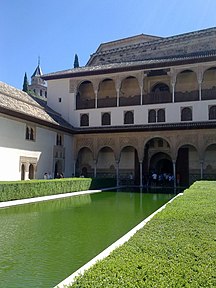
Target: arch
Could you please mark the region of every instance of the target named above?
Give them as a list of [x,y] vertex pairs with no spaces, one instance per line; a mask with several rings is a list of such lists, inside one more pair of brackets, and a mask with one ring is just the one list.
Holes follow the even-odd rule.
[[80,83],[77,90],[76,99],[76,109],[84,109],[95,108],[95,96],[94,89],[93,85],[91,81],[84,81]]
[[30,139],[30,130],[28,126],[26,128],[26,139]]
[[87,177],[93,177],[94,173],[94,164],[93,153],[90,148],[86,147],[83,147],[78,151],[76,165],[76,169],[75,174],[78,176],[82,175],[83,171],[83,169],[85,170],[85,174],[82,176]]
[[[121,149],[120,153],[119,170],[119,177],[122,184],[128,184],[128,181],[132,184],[139,184],[140,171],[138,155],[137,149],[133,146],[125,146]],[[129,181],[132,177],[130,176],[134,176],[133,177],[133,183],[131,183],[132,181]]]
[[210,106],[209,109],[209,120],[215,120],[216,118],[216,105],[212,105],[214,106]]
[[119,105],[122,106],[140,105],[140,95],[141,93],[139,83],[136,77],[132,76],[130,76],[122,80],[120,90],[120,99]]
[[28,178],[31,180],[34,179],[34,175],[35,171],[34,166],[35,165],[31,164],[29,166],[29,174]]
[[187,143],[182,143],[182,145],[178,147],[178,150],[176,164],[176,170],[179,175],[180,175],[181,183],[183,186],[187,186],[195,181],[200,179],[200,159],[198,151],[195,145],[185,142]]
[[162,82],[158,82],[160,83],[156,83],[151,89],[151,92],[155,93],[160,92],[170,92],[170,89],[168,85]]
[[103,80],[102,80],[99,85],[98,92],[97,108],[106,107],[116,107],[117,105],[117,94],[116,90],[115,83],[113,80],[113,79],[108,78]]
[[157,122],[165,122],[165,109],[158,109],[157,112]]
[[87,114],[81,114],[80,117],[80,126],[89,126],[89,115]]
[[25,180],[25,166],[23,163],[21,166],[21,180]]
[[192,108],[190,107],[183,107],[181,110],[181,121],[192,121]]
[[54,179],[55,178],[60,178],[60,174],[64,173],[63,172],[63,161],[59,159],[55,162]]
[[98,151],[97,160],[97,176],[102,177],[109,177],[114,178],[116,174],[115,167],[115,157],[114,152],[112,148],[108,146],[104,146]]
[[216,156],[216,142],[207,146],[204,152],[204,159],[203,167],[204,165],[203,178],[206,179],[215,180],[216,178],[216,160],[215,162]]
[[102,114],[102,120],[101,118],[102,125],[111,125],[111,114],[107,112],[103,113]]
[[199,98],[199,88],[196,73],[192,70],[186,69],[184,70],[183,70],[177,74],[175,88],[175,102],[195,101],[197,101]]
[[148,123],[156,123],[156,110],[152,109],[148,111]]
[[133,111],[126,111],[124,114],[124,124],[134,124],[134,115]]

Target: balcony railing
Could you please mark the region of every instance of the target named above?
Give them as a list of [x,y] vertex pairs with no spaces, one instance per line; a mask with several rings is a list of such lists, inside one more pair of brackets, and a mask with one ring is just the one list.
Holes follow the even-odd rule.
[[202,100],[212,100],[216,99],[216,87],[211,88],[213,89],[203,89],[202,92]]
[[199,99],[199,91],[197,90],[193,90],[195,91],[185,92],[175,92],[175,102],[181,102],[194,101],[198,101]]
[[76,109],[86,109],[95,108],[95,99],[85,99],[83,100],[78,100],[76,104]]
[[[172,94],[166,91],[159,92],[144,94],[142,100],[143,105],[149,104],[172,103]],[[199,101],[199,91],[197,90],[187,92],[174,92],[174,102],[182,102],[195,101]],[[130,106],[141,105],[141,95],[134,95],[136,96],[122,97],[119,98],[119,106]],[[117,107],[117,97],[111,97],[107,96],[106,98],[99,98],[97,101],[97,108],[110,107]],[[90,109],[96,107],[96,99],[77,99],[76,109]],[[216,87],[209,89],[203,89],[201,92],[202,100],[216,100]]]
[[106,98],[100,98],[100,99],[98,98],[97,102],[97,106],[98,108],[109,107],[116,107],[117,105],[117,98],[115,97],[111,97],[107,96]]
[[140,95],[136,95],[134,96],[124,97],[120,97],[119,100],[119,106],[130,106],[139,105],[141,104],[140,100],[141,96]]
[[164,91],[160,91],[162,92],[153,92],[143,95],[143,104],[153,104],[164,103],[168,103],[172,102],[172,96],[170,92]]

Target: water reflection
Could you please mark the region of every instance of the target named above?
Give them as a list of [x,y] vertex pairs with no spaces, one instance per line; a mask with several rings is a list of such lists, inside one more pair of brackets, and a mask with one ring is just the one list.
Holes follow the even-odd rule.
[[32,204],[0,209],[0,287],[29,287],[45,288],[54,286],[80,267],[126,233],[136,225],[168,201],[174,195],[168,194],[159,194],[128,191],[122,192],[107,192],[83,195]]

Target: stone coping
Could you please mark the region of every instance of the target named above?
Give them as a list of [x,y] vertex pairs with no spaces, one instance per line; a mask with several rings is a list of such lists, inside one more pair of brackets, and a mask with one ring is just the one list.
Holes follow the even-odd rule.
[[110,255],[110,253],[120,246],[122,245],[130,239],[134,234],[145,226],[154,216],[165,208],[167,204],[171,203],[172,201],[178,197],[183,195],[183,193],[179,193],[169,201],[149,216],[145,219],[123,236],[100,253],[95,257],[65,279],[53,288],[65,288],[70,285],[74,282],[76,277],[83,275],[86,270],[87,270],[99,261],[105,258]]
[[[68,197],[81,195],[85,194],[89,194],[101,192],[105,189],[101,190],[90,190],[75,192],[66,193],[53,195],[36,197],[32,198],[23,199],[17,200],[8,201],[4,202],[0,202],[0,208],[2,208],[14,206],[20,205],[33,203],[40,202],[44,201],[51,200],[59,199]],[[108,189],[112,189],[114,188],[110,188]]]

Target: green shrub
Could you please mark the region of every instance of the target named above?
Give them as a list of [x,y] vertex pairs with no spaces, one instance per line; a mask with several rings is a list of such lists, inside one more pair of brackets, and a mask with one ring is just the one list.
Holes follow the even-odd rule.
[[57,194],[87,190],[89,190],[91,183],[91,178],[65,178],[63,179],[42,180],[20,181],[4,182],[0,182],[0,201],[7,201],[11,200],[29,198]]
[[82,276],[78,277],[74,283],[69,287],[89,287],[120,288],[157,287],[155,288],[180,287],[196,288],[199,287],[216,287],[216,186],[216,182],[199,181],[192,185],[189,189],[185,190],[184,195],[177,198],[162,211],[155,216],[125,244],[114,251],[108,257],[103,260],[98,262]]

